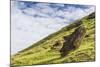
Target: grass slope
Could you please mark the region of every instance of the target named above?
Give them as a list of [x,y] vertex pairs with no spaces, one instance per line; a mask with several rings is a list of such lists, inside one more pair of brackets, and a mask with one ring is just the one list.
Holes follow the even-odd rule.
[[[32,65],[43,64],[50,64],[61,63],[76,62],[94,61],[95,59],[95,13],[93,13],[81,19],[76,21],[68,26],[67,26],[63,28],[59,31],[50,35],[47,37],[38,42],[27,48],[17,53],[16,55],[12,56],[11,57],[11,65],[14,66]],[[55,49],[53,45],[58,41],[63,42],[64,42],[64,41],[63,37],[65,36],[69,36],[70,34],[74,32],[74,30],[80,26],[80,25],[84,25],[86,29],[86,34],[81,43],[80,47],[77,49],[73,51],[70,51],[70,52],[67,56],[63,57],[61,57],[61,55],[59,51],[59,47],[55,47]]]

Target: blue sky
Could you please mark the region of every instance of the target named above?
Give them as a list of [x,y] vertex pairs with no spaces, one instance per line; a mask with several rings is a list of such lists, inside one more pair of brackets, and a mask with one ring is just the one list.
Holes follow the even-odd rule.
[[35,43],[40,40],[49,35],[59,30],[63,27],[68,25],[72,22],[85,16],[95,11],[95,6],[89,5],[80,5],[66,4],[50,3],[33,2],[29,1],[31,2],[25,1],[12,1],[11,4],[11,35],[12,33],[11,38],[11,53],[14,54],[23,49],[26,48],[34,43]]

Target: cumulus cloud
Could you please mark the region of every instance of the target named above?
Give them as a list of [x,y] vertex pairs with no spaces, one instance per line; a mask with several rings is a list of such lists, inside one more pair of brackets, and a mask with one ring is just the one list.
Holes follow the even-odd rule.
[[11,4],[11,53],[14,54],[23,49],[26,48],[34,43],[35,43],[40,40],[49,35],[61,29],[61,28],[70,24],[70,22],[72,22],[85,16],[95,11],[95,7],[94,6],[84,5],[75,5],[63,4],[47,3],[28,2],[22,1],[12,1]]

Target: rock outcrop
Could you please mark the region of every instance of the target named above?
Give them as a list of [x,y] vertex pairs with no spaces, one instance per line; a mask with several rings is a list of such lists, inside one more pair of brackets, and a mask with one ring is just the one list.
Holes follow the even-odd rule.
[[71,35],[63,37],[65,41],[63,44],[63,45],[60,51],[61,53],[61,55],[62,57],[67,55],[71,50],[74,50],[78,48],[81,44],[81,42],[84,36],[85,36],[86,30],[84,26],[81,26],[77,28]]

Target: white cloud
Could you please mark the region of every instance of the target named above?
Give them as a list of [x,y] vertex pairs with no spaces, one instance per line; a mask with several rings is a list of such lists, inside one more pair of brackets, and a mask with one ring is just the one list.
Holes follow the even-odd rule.
[[[58,10],[57,9],[59,8],[53,8],[49,6],[52,4],[46,3],[40,3],[34,4],[31,8],[26,8],[22,10],[21,10],[17,7],[20,7],[24,5],[25,7],[25,3],[23,3],[19,6],[17,1],[17,3],[12,1],[12,4],[11,9],[12,7],[11,13],[12,11],[11,16],[11,35],[12,33],[11,38],[12,36],[11,41],[11,53],[14,54],[19,51],[25,48],[42,39],[50,34],[55,32],[59,30],[63,27],[69,24],[71,20],[72,21],[73,21],[82,17],[86,15],[87,15],[93,11],[94,11],[94,7],[92,6],[89,8],[85,9],[77,8],[73,6]],[[64,7],[64,4],[57,4],[54,6],[60,7]],[[35,8],[34,6],[35,5]]]

